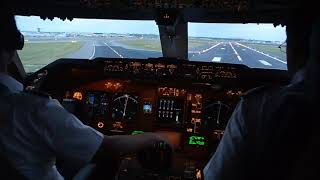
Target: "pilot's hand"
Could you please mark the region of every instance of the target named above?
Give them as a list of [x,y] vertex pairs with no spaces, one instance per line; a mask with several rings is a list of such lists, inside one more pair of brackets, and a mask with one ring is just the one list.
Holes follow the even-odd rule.
[[158,171],[159,170],[163,170],[171,168],[172,160],[173,147],[170,142],[170,141],[167,137],[162,135],[158,133],[147,133],[143,135],[151,138],[150,142],[149,142],[147,147],[143,148],[138,154],[138,158],[140,163],[144,168]]
[[150,140],[151,141],[149,141],[147,146],[151,147],[158,143],[162,142],[166,144],[168,149],[169,147],[172,151],[173,149],[173,144],[170,140],[165,134],[159,133],[144,133],[145,136],[149,136]]
[[161,142],[166,145],[165,147],[171,151],[172,151],[172,145],[169,139],[162,135],[157,133],[142,133],[144,134],[134,135],[123,135],[105,136],[104,139],[102,147],[104,147],[109,150],[107,151],[112,157],[122,155],[120,154],[136,153],[141,151],[145,149],[153,148],[155,144],[157,144]]

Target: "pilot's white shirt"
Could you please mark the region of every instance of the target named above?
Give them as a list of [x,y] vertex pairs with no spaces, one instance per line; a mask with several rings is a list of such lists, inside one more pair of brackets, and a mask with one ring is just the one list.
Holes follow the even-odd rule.
[[[224,135],[215,153],[207,164],[204,169],[204,180],[218,180],[241,179],[247,179],[243,173],[249,166],[244,158],[249,152],[254,152],[255,146],[263,147],[261,137],[266,136],[262,128],[264,123],[264,117],[270,114],[270,110],[278,106],[284,98],[282,98],[290,94],[300,94],[302,83],[304,80],[305,74],[305,70],[303,69],[296,73],[289,85],[279,88],[271,89],[255,89],[248,93],[247,97],[242,97],[233,113],[225,130]],[[247,144],[248,136],[252,137],[257,140],[254,144]],[[254,130],[249,128],[254,126]]]
[[8,75],[0,74],[0,83],[8,87],[11,92],[8,96],[0,96],[0,153],[9,160],[20,173],[30,179],[53,180],[64,179],[58,171],[55,165],[57,159],[62,159],[66,162],[80,168],[88,163],[92,158],[101,145],[103,138],[103,134],[83,124],[73,115],[64,109],[57,100],[25,93],[18,93],[23,90],[23,85]]

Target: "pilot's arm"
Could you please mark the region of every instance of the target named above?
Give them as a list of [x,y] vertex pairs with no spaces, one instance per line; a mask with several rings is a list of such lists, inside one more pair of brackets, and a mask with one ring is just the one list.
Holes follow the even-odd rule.
[[134,136],[105,136],[91,127],[85,125],[72,114],[66,111],[57,100],[49,100],[41,109],[39,116],[44,120],[46,128],[43,134],[50,148],[55,154],[58,159],[63,159],[64,162],[71,164],[80,168],[92,161],[94,156],[98,153],[98,156],[106,156],[115,158],[121,153],[136,152],[143,148],[148,146],[155,142],[163,139],[159,136],[152,133],[148,133]]
[[245,179],[244,174],[246,171],[247,163],[246,165],[247,149],[248,146],[246,141],[247,137],[247,126],[245,121],[246,109],[246,102],[242,98],[233,113],[225,130],[224,135],[215,153],[208,163],[204,169],[204,174],[205,180],[220,180],[241,179]]

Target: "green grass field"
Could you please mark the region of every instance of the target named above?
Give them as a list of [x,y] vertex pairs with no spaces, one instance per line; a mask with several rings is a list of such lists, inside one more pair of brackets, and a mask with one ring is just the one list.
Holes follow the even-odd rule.
[[211,41],[203,40],[189,39],[188,42],[188,48],[190,49],[205,45],[213,44],[216,42]]
[[71,53],[76,51],[82,47],[83,46],[83,42],[35,42],[37,43],[29,42],[31,43],[26,43],[24,48],[22,49],[24,50],[19,51],[19,55],[25,68],[26,72],[33,72],[50,63]]
[[122,39],[117,41],[117,43],[119,43],[129,47],[132,48],[145,50],[160,51],[161,51],[161,47],[160,40],[156,39]]
[[[129,47],[130,48],[145,50],[157,51],[161,51],[161,44],[159,39],[119,39],[121,40],[116,40],[116,42],[124,45]],[[210,44],[210,42],[205,40],[196,40],[192,39],[188,41],[188,49],[198,47],[204,45]]]
[[286,53],[279,50],[278,45],[272,44],[264,44],[248,43],[243,43],[243,44],[255,49],[276,57],[281,59],[282,60],[286,61]]

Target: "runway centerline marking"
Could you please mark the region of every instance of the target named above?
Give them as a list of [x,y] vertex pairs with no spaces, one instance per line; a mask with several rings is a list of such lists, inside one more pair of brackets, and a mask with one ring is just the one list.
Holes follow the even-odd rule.
[[272,64],[264,60],[258,60],[259,62],[266,66],[272,66]]
[[225,50],[225,48],[221,48],[221,50]]
[[106,43],[103,43],[109,48],[116,54],[121,58],[123,58],[123,56],[116,51],[110,46]]
[[242,58],[240,56],[231,43],[230,41],[229,44],[233,50],[236,55],[238,59],[238,60],[242,62]]
[[93,58],[95,54],[95,43],[93,41],[93,52],[90,58],[89,57],[90,60],[93,59]]
[[212,62],[221,62],[221,57],[214,57],[212,60]]
[[199,51],[190,51],[190,53],[196,53],[200,55],[200,54],[205,53],[214,48],[221,44],[221,42],[217,44],[210,47],[210,48]]
[[236,43],[239,45],[251,50],[258,53],[273,59],[282,63],[286,64],[288,63],[275,57],[273,57],[267,54],[252,48],[239,43]]

